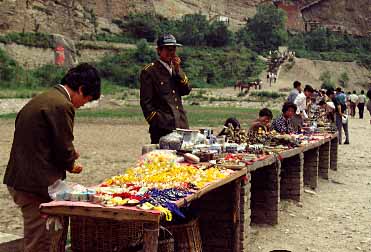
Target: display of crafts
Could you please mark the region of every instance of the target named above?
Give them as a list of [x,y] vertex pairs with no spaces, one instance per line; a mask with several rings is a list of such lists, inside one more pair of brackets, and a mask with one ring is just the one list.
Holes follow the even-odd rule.
[[202,169],[190,164],[177,162],[177,157],[173,152],[169,151],[156,150],[143,155],[137,166],[126,170],[124,174],[115,176],[107,179],[95,189],[96,193],[94,197],[95,202],[108,206],[129,206],[136,205],[140,208],[148,210],[149,209],[159,210],[170,216],[171,212],[181,215],[174,202],[189,195],[213,182],[224,178],[234,171],[215,167],[206,169]]
[[236,154],[228,153],[227,155],[222,158],[217,159],[214,163],[219,165],[223,165],[224,167],[228,167],[228,166],[232,167],[236,167],[240,166],[243,167],[247,164],[253,160],[255,160],[259,157],[257,155],[253,154]]

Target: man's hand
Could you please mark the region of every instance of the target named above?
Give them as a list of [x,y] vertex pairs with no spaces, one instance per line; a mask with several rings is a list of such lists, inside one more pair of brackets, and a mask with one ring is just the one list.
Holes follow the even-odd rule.
[[69,172],[72,173],[77,174],[81,173],[82,169],[83,171],[83,166],[80,164],[75,164],[71,171]]
[[172,59],[172,63],[174,67],[175,72],[178,73],[179,73],[180,68],[181,60],[178,56],[174,56]]

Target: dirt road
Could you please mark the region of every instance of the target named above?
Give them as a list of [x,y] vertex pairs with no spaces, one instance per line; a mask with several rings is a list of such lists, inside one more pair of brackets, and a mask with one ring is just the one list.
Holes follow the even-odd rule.
[[[276,226],[252,226],[251,252],[266,252],[275,249],[284,249],[299,252],[303,251],[332,252],[371,251],[371,162],[368,158],[371,147],[371,126],[368,122],[368,116],[365,120],[353,119],[350,122],[351,145],[340,145],[339,152],[338,172],[330,171],[330,180],[321,180],[315,195],[305,193],[303,202],[297,203],[281,201],[280,223]],[[81,153],[80,161],[86,168],[81,175],[68,176],[68,179],[85,185],[97,184],[103,179],[120,172],[134,162],[141,152],[141,146],[149,141],[146,125],[132,126],[123,124],[118,120],[100,120],[92,122],[77,121],[75,127],[75,144]],[[9,233],[22,234],[22,223],[20,211],[16,208],[8,195],[4,185],[0,185],[0,231]],[[0,120],[0,176],[2,180],[10,149],[14,124],[13,120]]]

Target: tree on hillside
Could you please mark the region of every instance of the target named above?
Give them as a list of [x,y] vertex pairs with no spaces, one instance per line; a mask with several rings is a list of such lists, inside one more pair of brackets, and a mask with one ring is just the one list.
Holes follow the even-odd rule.
[[14,77],[15,79],[16,74],[17,62],[12,59],[1,49],[0,50],[0,82],[9,81],[11,81]]
[[206,35],[206,42],[208,46],[217,47],[227,46],[231,41],[233,34],[230,30],[229,32],[227,25],[224,22],[216,21],[212,23],[211,24],[209,30]]
[[322,73],[321,72],[320,79],[322,81],[321,88],[326,89],[330,89],[330,88],[334,89],[335,88],[335,84],[334,83],[331,79],[331,75],[329,71],[326,71]]
[[281,45],[285,44],[288,38],[287,32],[285,28],[286,16],[283,10],[277,8],[271,4],[265,4],[258,6],[256,15],[250,20],[247,23],[243,30],[238,32],[239,40],[245,44],[245,46],[253,46],[252,50],[253,49],[259,52],[277,49]]
[[157,37],[158,33],[158,26],[159,28],[158,20],[155,15],[154,15],[150,13],[143,13],[138,14],[129,14],[128,19],[123,26],[124,30],[128,31],[134,38],[141,39],[143,38],[150,42],[154,41]]
[[206,44],[206,39],[205,39],[207,31],[209,30],[209,24],[207,20],[205,15],[199,13],[197,14],[188,14],[184,16],[183,17],[180,23],[179,32],[179,41],[186,45],[197,46],[201,46]]
[[313,31],[312,31],[306,35],[306,41],[307,49],[314,51],[322,52],[323,51],[327,51],[328,49],[328,40],[327,36],[328,34],[324,28],[320,28]]
[[346,88],[349,81],[349,78],[347,73],[345,72],[344,72],[340,75],[339,82],[340,86],[344,87],[345,88]]

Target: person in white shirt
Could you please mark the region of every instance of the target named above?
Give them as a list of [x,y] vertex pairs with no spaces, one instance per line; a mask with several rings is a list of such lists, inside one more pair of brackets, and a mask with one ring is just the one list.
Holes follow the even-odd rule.
[[294,104],[297,105],[297,109],[296,114],[293,119],[293,121],[294,129],[299,132],[300,131],[303,124],[303,121],[308,118],[306,111],[308,103],[307,102],[307,98],[311,97],[314,91],[311,85],[306,85],[304,89],[304,92],[298,94],[296,98],[295,99]]
[[358,100],[358,96],[356,95],[356,91],[353,91],[353,93],[349,95],[350,107],[350,113],[352,117],[353,118],[354,118],[356,111],[355,111]]
[[366,101],[366,97],[364,93],[364,90],[361,90],[361,94],[358,97],[358,103],[357,105],[359,113],[359,118],[362,119],[363,119],[364,109]]
[[287,99],[287,103],[288,102],[294,103],[295,100],[298,95],[301,91],[302,90],[301,87],[301,82],[300,82],[296,80],[293,84],[293,88],[290,93]]

